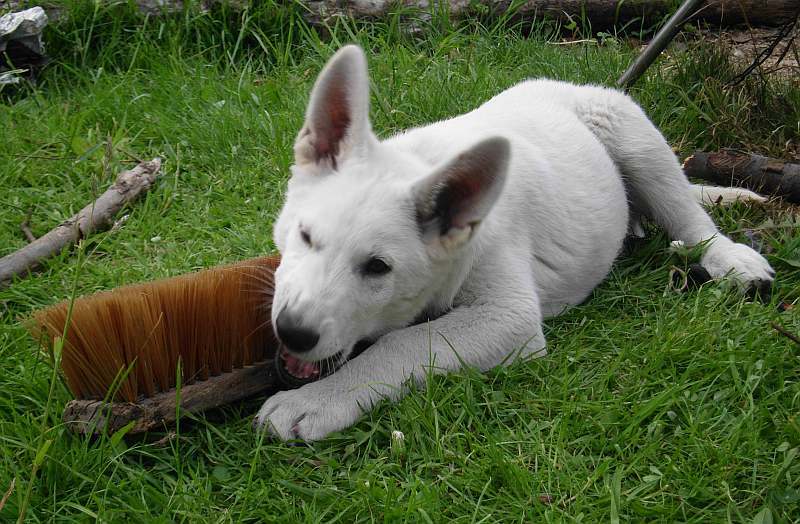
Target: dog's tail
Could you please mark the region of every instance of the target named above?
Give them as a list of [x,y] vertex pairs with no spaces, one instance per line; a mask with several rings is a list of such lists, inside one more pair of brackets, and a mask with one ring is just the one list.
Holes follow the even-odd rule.
[[696,201],[704,205],[711,205],[716,204],[727,205],[738,201],[743,202],[766,202],[766,198],[752,191],[743,188],[700,185],[692,184],[691,189],[692,193]]

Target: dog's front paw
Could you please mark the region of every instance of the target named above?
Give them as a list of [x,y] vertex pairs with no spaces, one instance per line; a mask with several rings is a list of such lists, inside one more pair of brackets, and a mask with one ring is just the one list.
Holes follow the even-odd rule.
[[318,382],[303,386],[299,389],[279,392],[267,399],[254,420],[255,430],[266,430],[283,440],[299,439],[308,442],[322,439],[332,433],[353,425],[362,413],[353,395],[333,393]]
[[769,286],[774,278],[775,273],[765,258],[750,247],[732,242],[729,238],[715,238],[707,248],[701,260],[701,264],[715,280],[727,277],[734,279],[743,289],[762,291]]

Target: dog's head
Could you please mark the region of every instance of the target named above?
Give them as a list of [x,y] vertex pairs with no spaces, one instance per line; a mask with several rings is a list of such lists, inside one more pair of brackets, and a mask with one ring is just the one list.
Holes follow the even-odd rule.
[[275,225],[274,238],[283,258],[276,272],[272,319],[277,335],[289,350],[293,373],[304,378],[318,377],[319,367],[310,363],[333,359],[337,364],[345,360],[359,341],[371,341],[388,332],[408,325],[425,310],[450,274],[456,258],[462,256],[477,226],[490,210],[503,186],[509,155],[508,141],[502,138],[488,138],[435,166],[381,143],[372,132],[369,117],[369,85],[365,55],[357,46],[346,46],[336,53],[321,72],[311,94],[305,121],[295,143],[295,160],[283,209]]

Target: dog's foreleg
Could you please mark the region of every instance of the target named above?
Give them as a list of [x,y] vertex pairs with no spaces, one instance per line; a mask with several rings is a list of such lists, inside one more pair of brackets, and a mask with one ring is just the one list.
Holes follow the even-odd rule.
[[383,399],[398,399],[404,394],[410,381],[423,386],[428,373],[443,373],[469,366],[484,370],[512,360],[517,356],[540,356],[546,353],[537,298],[510,295],[456,308],[436,320],[394,331],[378,339],[374,345],[330,376],[296,390],[281,392],[268,399],[257,416],[255,423],[257,427],[267,427],[282,439],[320,440],[331,433],[351,426],[361,415]]

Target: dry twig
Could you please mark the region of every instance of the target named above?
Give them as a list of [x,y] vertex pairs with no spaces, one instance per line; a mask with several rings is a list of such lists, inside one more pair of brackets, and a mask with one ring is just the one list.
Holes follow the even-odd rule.
[[[755,70],[765,63],[770,56],[774,53],[779,44],[791,34],[800,17],[800,11],[798,11],[798,15],[783,25],[769,45],[763,50],[759,54],[747,68],[732,78],[728,83],[729,86],[734,86],[739,84]],[[791,36],[783,51],[776,61],[776,66],[783,60],[791,47],[792,42],[795,40],[795,36]]]
[[25,220],[20,224],[20,228],[29,243],[35,242],[36,238],[32,231],[30,227],[30,222],[32,214],[33,209],[30,209],[26,215]]
[[148,162],[142,162],[133,169],[119,174],[114,184],[94,201],[85,207],[81,211],[40,238],[33,241],[23,248],[0,259],[0,286],[7,285],[16,277],[22,276],[40,265],[43,260],[56,254],[65,248],[96,231],[106,229],[112,225],[114,217],[119,210],[145,192],[152,186],[160,172],[161,160],[157,158]]
[[8,499],[11,495],[12,494],[15,487],[16,479],[17,478],[13,478],[8,489],[0,501],[0,512],[3,509]]
[[770,325],[774,329],[779,333],[788,338],[799,345],[800,345],[800,337],[790,332],[785,328],[779,324],[775,322],[771,322]]

